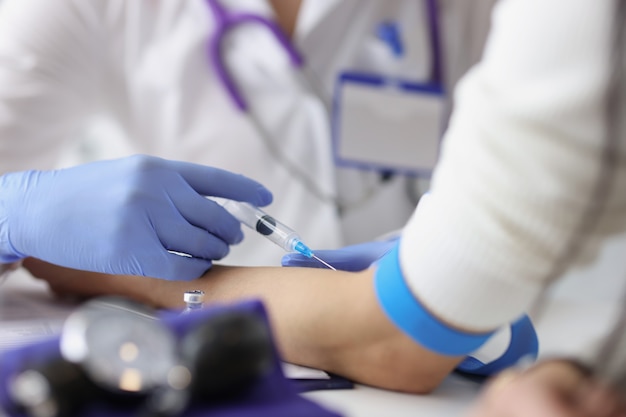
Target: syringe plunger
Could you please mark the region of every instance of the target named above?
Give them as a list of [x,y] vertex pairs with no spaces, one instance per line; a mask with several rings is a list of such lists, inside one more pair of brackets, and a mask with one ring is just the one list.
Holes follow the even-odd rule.
[[230,200],[226,200],[222,205],[227,211],[244,224],[267,238],[288,252],[297,252],[309,258],[313,256],[312,252],[300,239],[299,235],[292,229],[277,220],[260,209],[248,203]]

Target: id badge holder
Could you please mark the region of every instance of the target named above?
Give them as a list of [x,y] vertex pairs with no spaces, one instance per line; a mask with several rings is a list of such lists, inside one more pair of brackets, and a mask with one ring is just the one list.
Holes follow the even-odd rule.
[[[439,30],[439,16],[437,0],[423,0],[431,45],[431,73],[427,82],[416,82],[388,74],[376,74],[361,72],[343,72],[338,78],[334,94],[333,123],[333,147],[336,164],[340,165],[391,173],[419,176],[430,176],[438,160],[441,139],[447,120],[447,101],[443,85],[442,54]],[[401,59],[405,52],[402,26],[393,21],[381,22],[376,31],[377,38],[387,45],[395,59]]]
[[418,83],[397,79],[391,79],[375,75],[352,72],[340,74],[335,90],[333,116],[333,145],[335,158],[337,165],[348,166],[368,170],[373,170],[420,176],[427,176],[431,174],[438,159],[441,138],[444,128],[447,105],[443,87],[438,83]]

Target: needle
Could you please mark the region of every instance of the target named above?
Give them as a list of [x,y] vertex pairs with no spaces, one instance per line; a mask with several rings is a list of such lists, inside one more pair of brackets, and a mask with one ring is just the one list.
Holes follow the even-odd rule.
[[336,268],[335,268],[323,260],[316,256],[317,255],[312,254],[312,257],[330,269],[334,271],[336,271]]

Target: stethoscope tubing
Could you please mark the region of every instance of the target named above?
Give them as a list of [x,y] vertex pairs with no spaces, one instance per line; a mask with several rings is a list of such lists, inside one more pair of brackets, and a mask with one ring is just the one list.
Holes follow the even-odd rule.
[[267,28],[273,35],[277,42],[281,45],[295,68],[302,68],[305,60],[288,39],[286,35],[276,23],[262,16],[248,13],[230,13],[220,4],[218,0],[205,0],[214,15],[216,27],[208,43],[208,53],[209,59],[215,70],[220,81],[224,86],[236,107],[244,113],[249,111],[249,106],[228,70],[225,61],[222,57],[222,48],[223,42],[227,34],[241,24],[258,24]]

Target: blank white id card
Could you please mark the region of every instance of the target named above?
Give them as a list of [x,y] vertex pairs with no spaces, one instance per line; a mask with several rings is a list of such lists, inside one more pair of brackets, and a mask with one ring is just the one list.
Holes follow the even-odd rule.
[[333,147],[337,164],[370,170],[388,171],[413,175],[430,175],[437,162],[446,111],[445,95],[442,86],[435,84],[424,84],[405,82],[372,75],[353,73],[344,73],[339,77],[335,91],[333,113]]

